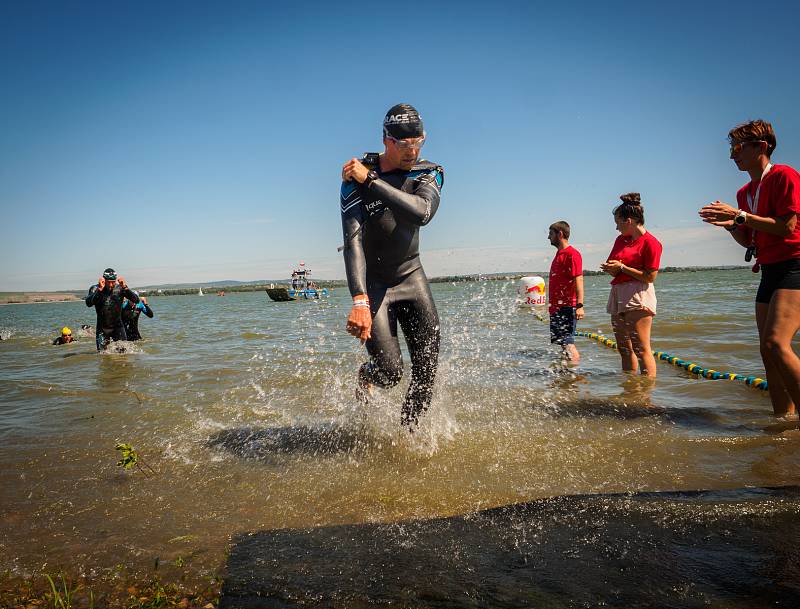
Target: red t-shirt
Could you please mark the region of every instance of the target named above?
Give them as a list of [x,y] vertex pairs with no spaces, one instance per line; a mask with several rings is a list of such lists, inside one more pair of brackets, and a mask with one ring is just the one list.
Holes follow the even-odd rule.
[[[793,213],[800,215],[800,175],[794,168],[784,165],[774,165],[762,180],[757,209],[751,211],[747,199],[748,190],[754,203],[757,185],[750,181],[737,192],[737,201],[739,209],[763,217],[775,218]],[[754,232],[757,258],[760,263],[768,264],[800,257],[800,222],[798,222],[792,235],[784,237],[744,227],[748,234],[748,240],[752,240]]]
[[[625,265],[640,270],[659,270],[662,245],[649,231],[635,240],[630,237],[621,235],[616,239],[607,260],[619,260]],[[611,281],[612,285],[635,280],[631,275],[621,272]]]
[[575,285],[575,278],[582,275],[582,256],[573,246],[568,246],[562,250],[558,251],[551,264],[549,278],[549,313],[554,313],[561,307],[577,305]]

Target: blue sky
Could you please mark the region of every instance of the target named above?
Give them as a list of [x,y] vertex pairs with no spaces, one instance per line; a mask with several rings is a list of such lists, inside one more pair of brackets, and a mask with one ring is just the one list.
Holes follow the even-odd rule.
[[403,100],[420,109],[429,137],[423,155],[446,167],[441,211],[422,233],[422,257],[429,275],[546,270],[553,251],[545,239],[549,223],[567,219],[588,268],[597,268],[616,236],[610,211],[621,192],[641,191],[648,227],[665,245],[663,265],[736,264],[742,253],[723,232],[701,224],[695,210],[717,197],[729,202],[746,179],[727,157],[726,131],[751,117],[771,120],[778,134],[774,162],[800,165],[800,85],[796,76],[798,5],[784,2],[764,10],[745,3],[555,3],[352,3],[343,7],[307,2],[33,2],[3,3],[0,9],[0,112],[4,118],[0,149],[0,291],[87,288],[105,266],[113,266],[134,285],[228,279],[281,278],[301,259],[321,278],[343,278],[338,197],[340,166],[351,157],[380,149],[380,123],[387,108]]

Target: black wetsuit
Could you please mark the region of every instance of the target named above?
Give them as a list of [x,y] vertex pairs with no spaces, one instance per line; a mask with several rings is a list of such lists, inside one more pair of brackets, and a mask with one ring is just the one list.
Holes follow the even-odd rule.
[[142,302],[136,305],[132,305],[128,301],[122,308],[121,316],[128,340],[132,341],[141,340],[142,337],[139,331],[138,324],[139,317],[142,312],[149,318],[154,318],[154,313],[150,307]]
[[113,289],[100,290],[98,285],[94,285],[90,288],[85,300],[87,307],[95,307],[97,316],[96,329],[96,343],[98,351],[104,349],[111,340],[128,340],[121,317],[122,302],[125,297],[134,303],[139,303],[139,297],[129,288],[122,288],[117,282]]
[[420,414],[430,405],[438,361],[440,334],[439,320],[428,282],[419,258],[419,228],[429,223],[438,209],[443,181],[443,168],[422,160],[409,171],[399,170],[381,173],[379,166],[373,167],[380,177],[366,187],[354,181],[342,183],[340,203],[345,244],[344,257],[350,295],[368,294],[373,319],[371,337],[366,344],[371,360],[360,367],[361,380],[383,387],[395,386],[402,379],[403,363],[397,333],[398,321],[406,338],[411,360],[411,380],[402,411],[402,421],[406,424],[416,422]]

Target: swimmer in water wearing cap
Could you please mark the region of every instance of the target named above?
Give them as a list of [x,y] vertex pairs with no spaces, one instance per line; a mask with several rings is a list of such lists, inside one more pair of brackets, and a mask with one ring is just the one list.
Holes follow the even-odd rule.
[[136,305],[139,301],[138,295],[129,288],[122,277],[118,277],[115,271],[111,268],[106,268],[96,284],[91,286],[85,300],[87,308],[94,306],[97,315],[96,330],[96,344],[98,352],[105,349],[111,341],[127,340],[126,334],[121,316],[122,304],[125,297]]
[[61,345],[73,342],[74,338],[70,328],[65,326],[63,327],[60,335],[53,340],[52,345]]
[[407,104],[398,104],[388,111],[383,122],[383,154],[366,154],[361,160],[354,158],[343,165],[340,200],[345,267],[353,304],[346,326],[347,331],[365,343],[370,359],[360,367],[358,379],[358,396],[366,401],[373,385],[387,388],[396,385],[402,379],[403,365],[397,331],[398,322],[408,345],[411,362],[411,380],[402,410],[401,422],[412,430],[419,417],[430,406],[438,360],[440,337],[440,324],[428,281],[419,258],[419,229],[430,222],[438,209],[444,177],[443,169],[436,164],[418,159],[426,137],[422,120],[416,109]]

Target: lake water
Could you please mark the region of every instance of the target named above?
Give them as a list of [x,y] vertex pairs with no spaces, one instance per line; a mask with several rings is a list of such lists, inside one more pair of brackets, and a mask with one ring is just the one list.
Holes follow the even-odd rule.
[[[198,578],[219,571],[234,540],[247,532],[395,522],[460,515],[508,504],[564,495],[780,486],[798,483],[800,437],[764,432],[774,421],[767,393],[734,381],[702,379],[660,362],[656,381],[621,376],[618,353],[585,338],[575,339],[584,359],[577,370],[567,373],[557,364],[546,324],[514,304],[515,284],[505,280],[432,286],[442,322],[442,352],[434,402],[414,436],[398,426],[404,385],[377,394],[368,408],[353,400],[353,381],[365,350],[343,330],[351,299],[343,288],[326,301],[274,303],[263,293],[151,298],[155,319],[140,318],[143,339],[124,354],[96,354],[93,337],[60,348],[49,344],[62,326],[94,325],[94,311],[79,303],[0,306],[0,507],[0,568],[25,577],[60,564],[88,574],[107,572],[121,563],[145,574],[155,561],[180,561]],[[653,347],[718,370],[763,376],[752,309],[757,277],[748,270],[660,274],[656,286],[660,309],[653,326]],[[607,277],[586,277],[586,330],[610,333]],[[130,443],[154,472],[124,471],[117,465],[116,443]]]

